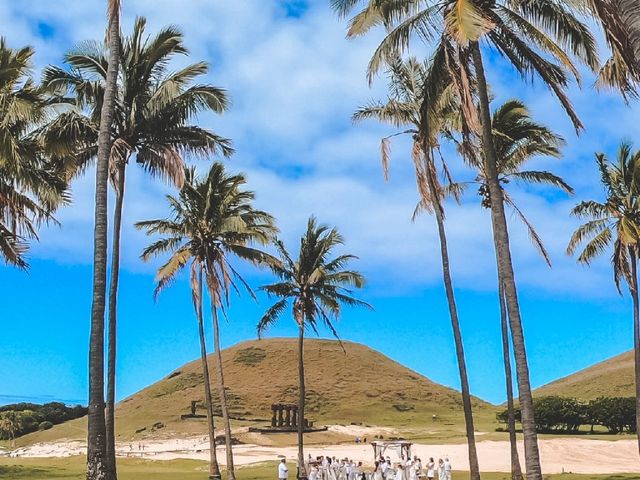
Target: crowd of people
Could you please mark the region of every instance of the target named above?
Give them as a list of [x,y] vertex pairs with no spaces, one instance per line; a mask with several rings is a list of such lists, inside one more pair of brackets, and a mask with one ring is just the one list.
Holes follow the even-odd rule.
[[[352,458],[336,459],[336,457],[320,456],[313,459],[310,455],[307,464],[308,480],[448,480],[452,480],[452,466],[448,458],[440,459],[436,462],[431,456],[425,464],[417,456],[392,463],[390,457],[380,457],[374,464],[373,468],[366,468],[361,461],[356,462]],[[279,468],[279,480],[288,480],[288,470],[286,466],[286,460],[282,459]],[[287,472],[287,476],[282,475]]]

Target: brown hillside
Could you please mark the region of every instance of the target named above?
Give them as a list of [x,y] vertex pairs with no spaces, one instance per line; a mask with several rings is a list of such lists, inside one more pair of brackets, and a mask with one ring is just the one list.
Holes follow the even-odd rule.
[[595,399],[601,396],[634,396],[634,362],[633,351],[629,351],[597,364],[573,374],[550,383],[535,390],[534,395],[538,396],[547,395],[557,395],[587,400]]
[[[342,423],[361,422],[376,425],[410,425],[413,421],[423,423],[434,414],[457,421],[461,411],[460,393],[437,384],[364,345],[344,342],[345,354],[337,341],[312,339],[305,342],[306,379],[308,402],[307,417],[319,423]],[[256,423],[256,419],[270,420],[270,404],[280,402],[295,403],[297,394],[296,340],[279,338],[244,342],[223,351],[223,361],[232,417]],[[163,379],[121,402],[117,412],[119,425],[127,425],[133,431],[160,421],[166,424],[171,423],[179,430],[184,430],[178,417],[189,412],[191,400],[199,401],[199,413],[205,414],[203,399],[202,372],[199,359],[179,368]],[[492,406],[476,398],[475,407],[481,411],[492,410]],[[212,355],[208,360],[212,376],[217,364]]]

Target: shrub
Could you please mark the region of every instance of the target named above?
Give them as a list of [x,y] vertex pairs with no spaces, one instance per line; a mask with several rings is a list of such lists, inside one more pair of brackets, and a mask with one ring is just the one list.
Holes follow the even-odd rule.
[[53,423],[49,421],[42,421],[38,426],[38,430],[47,430],[52,428],[53,427]]

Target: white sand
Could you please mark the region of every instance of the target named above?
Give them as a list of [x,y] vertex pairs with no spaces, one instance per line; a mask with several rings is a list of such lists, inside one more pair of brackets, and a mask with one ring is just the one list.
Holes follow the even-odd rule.
[[[640,473],[640,461],[635,440],[604,441],[574,438],[560,438],[539,440],[544,474],[565,472],[598,474],[613,473]],[[119,456],[131,456],[159,460],[168,460],[182,458],[208,460],[208,442],[205,436],[188,438],[159,440],[118,444]],[[296,447],[267,447],[246,444],[234,446],[234,458],[237,466],[273,460],[283,455],[294,462],[297,452]],[[509,445],[507,441],[481,441],[476,443],[482,471],[510,472]],[[30,457],[65,457],[85,453],[86,443],[77,441],[62,442],[42,443],[17,449],[11,452],[11,456]],[[436,459],[448,456],[456,470],[468,470],[467,447],[463,444],[453,444],[433,445],[415,444],[412,451],[425,462],[430,455]],[[313,456],[324,455],[361,460],[368,464],[372,463],[372,446],[361,444],[339,444],[341,445],[311,446],[305,452]],[[223,465],[225,460],[224,447],[219,447],[218,459]],[[524,458],[523,446],[519,445],[521,458]]]

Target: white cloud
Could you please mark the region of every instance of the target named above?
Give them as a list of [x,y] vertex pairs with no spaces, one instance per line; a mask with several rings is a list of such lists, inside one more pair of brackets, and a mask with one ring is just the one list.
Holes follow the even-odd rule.
[[[251,188],[257,191],[259,204],[277,215],[284,237],[291,242],[299,234],[309,213],[316,213],[321,220],[338,225],[348,239],[348,249],[363,258],[360,263],[379,288],[394,280],[395,288],[413,288],[440,282],[439,248],[432,218],[422,217],[414,225],[409,221],[416,199],[406,140],[394,144],[391,183],[382,183],[379,162],[379,137],[390,130],[373,123],[351,126],[349,116],[357,106],[384,95],[384,79],[379,79],[370,91],[363,73],[377,40],[375,36],[350,42],[344,39],[345,24],[331,12],[326,1],[316,1],[300,19],[287,18],[279,0],[212,1],[208,0],[131,0],[125,3],[123,28],[128,31],[136,14],[148,16],[150,33],[167,24],[178,24],[183,30],[194,60],[206,59],[213,65],[207,80],[230,90],[234,108],[222,118],[203,117],[204,124],[233,139],[238,151],[229,168],[247,171]],[[611,293],[606,259],[585,270],[563,253],[575,221],[568,218],[568,210],[579,199],[600,194],[593,162],[593,151],[604,149],[610,151],[620,138],[638,134],[637,109],[626,108],[614,94],[595,94],[586,80],[583,92],[572,88],[571,95],[588,129],[579,139],[550,94],[542,87],[529,88],[505,75],[502,65],[492,64],[488,75],[501,99],[516,96],[526,100],[537,118],[559,130],[569,141],[563,161],[538,160],[540,168],[552,168],[576,187],[576,198],[567,200],[537,195],[542,191],[530,190],[515,195],[545,240],[556,265],[550,272],[531,246],[522,226],[512,220],[512,239],[519,283],[539,290],[604,295]],[[65,0],[52,4],[35,0],[19,2],[0,1],[6,35],[13,46],[28,43],[36,45],[38,67],[60,60],[65,50],[84,39],[101,39],[104,31],[104,1],[78,2]],[[494,261],[488,215],[479,208],[472,192],[461,206],[449,205],[447,223],[453,267],[458,287],[494,289]],[[75,205],[60,212],[63,227],[44,230],[41,244],[35,247],[32,254],[67,262],[90,262],[93,207],[92,171],[74,185]],[[134,166],[130,169],[125,218],[123,266],[129,269],[150,269],[140,265],[137,255],[147,239],[130,226],[136,220],[164,214],[162,195],[168,188],[144,177]],[[51,23],[56,35],[50,42],[37,37],[35,26],[39,22]]]

